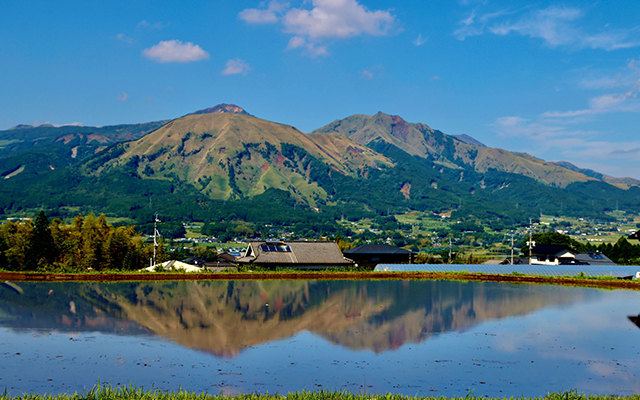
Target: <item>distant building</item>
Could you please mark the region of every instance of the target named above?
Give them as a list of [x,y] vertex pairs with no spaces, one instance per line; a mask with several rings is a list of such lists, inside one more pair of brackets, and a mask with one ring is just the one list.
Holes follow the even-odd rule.
[[531,249],[531,263],[538,265],[555,265],[575,263],[577,252],[576,252],[567,246],[559,245],[537,245]]
[[412,264],[414,255],[411,251],[385,244],[368,244],[359,246],[344,252],[345,256],[354,261],[359,267],[370,267],[373,269],[378,264]]
[[[583,253],[579,253],[567,246],[561,245],[538,245],[531,249],[531,259],[522,257],[513,259],[513,265],[529,264],[529,262],[533,265],[617,265],[603,254],[598,251]],[[499,263],[503,264],[511,264],[511,258],[509,257]]]
[[207,269],[212,271],[231,270],[235,270],[237,266],[236,257],[229,253],[221,253],[212,260],[206,262],[202,265]]
[[249,243],[243,256],[236,259],[237,264],[248,264],[257,265],[268,268],[274,268],[278,267],[287,268],[312,269],[340,268],[350,266],[354,264],[352,260],[345,258],[335,242],[323,241],[257,241]]

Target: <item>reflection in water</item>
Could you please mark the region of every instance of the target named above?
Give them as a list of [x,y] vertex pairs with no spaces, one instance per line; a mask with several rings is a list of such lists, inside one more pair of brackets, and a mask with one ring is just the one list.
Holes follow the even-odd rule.
[[352,349],[380,352],[397,349],[406,344],[422,342],[434,334],[467,328],[486,320],[525,314],[546,306],[581,300],[574,292],[551,287],[515,286],[496,283],[441,282],[435,281],[232,281],[207,281],[203,282],[145,282],[106,284],[69,284],[13,283],[0,293],[0,320],[4,326],[26,328],[113,332],[121,334],[138,334],[151,332],[181,344],[225,357],[234,357],[245,347],[290,337],[303,330],[313,332],[336,344]]
[[203,282],[59,283],[0,283],[0,391],[50,393],[81,391],[98,383],[127,384],[171,390],[180,387],[197,391],[282,393],[306,389],[348,390],[353,392],[464,396],[471,388],[477,396],[542,396],[548,391],[571,390],[596,394],[640,392],[640,331],[627,320],[638,323],[637,310],[640,294],[632,291],[609,291],[541,285],[518,285],[484,282],[416,281],[207,281]]

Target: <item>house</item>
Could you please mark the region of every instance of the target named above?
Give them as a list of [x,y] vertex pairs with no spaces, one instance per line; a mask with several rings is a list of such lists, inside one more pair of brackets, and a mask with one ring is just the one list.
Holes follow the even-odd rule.
[[[544,254],[540,252],[534,254],[532,250],[531,265],[589,265],[612,266],[618,265],[603,254],[598,251],[583,253],[578,253],[572,252],[573,256],[564,256],[558,257],[557,252],[552,254]],[[501,260],[491,260],[482,264],[495,264],[508,265],[512,264],[510,256]],[[529,258],[521,257],[513,257],[513,265],[525,265],[529,264],[530,260]],[[545,257],[544,261],[537,259]],[[566,246],[557,246],[561,248]]]
[[576,264],[576,255],[579,254],[567,246],[561,245],[537,245],[531,249],[531,264],[542,265]]
[[[579,253],[567,246],[563,245],[538,245],[532,248],[530,262],[533,265],[616,265],[613,261],[598,251],[583,253]],[[529,264],[529,258],[514,258],[514,264]],[[507,258],[500,264],[511,264],[511,259]]]
[[236,259],[237,264],[249,264],[269,268],[283,267],[281,268],[315,269],[338,268],[347,267],[353,265],[353,261],[344,257],[336,243],[327,241],[255,241],[249,243],[243,256]]
[[358,266],[375,268],[376,264],[411,264],[413,261],[413,254],[411,251],[385,244],[369,244],[358,246],[344,252],[344,255],[355,262]]
[[599,251],[593,251],[595,252],[581,253],[576,254],[576,260],[582,264],[591,265],[617,265],[610,259]]
[[237,265],[235,256],[229,253],[221,253],[212,260],[208,261],[203,264],[206,269],[211,271],[232,270],[236,270]]

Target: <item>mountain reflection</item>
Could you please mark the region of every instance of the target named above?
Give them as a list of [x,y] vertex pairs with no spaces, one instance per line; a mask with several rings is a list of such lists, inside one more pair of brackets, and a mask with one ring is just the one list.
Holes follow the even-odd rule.
[[313,332],[336,344],[353,349],[363,349],[381,352],[396,349],[408,343],[419,343],[438,333],[467,329],[486,320],[521,315],[546,307],[582,300],[590,293],[595,296],[598,292],[542,285],[513,285],[488,282],[414,281],[206,281],[195,282],[181,281],[177,282],[89,283],[7,283],[0,285],[0,325],[14,329],[53,329],[67,331],[96,331],[130,335],[156,334],[186,346],[209,352],[221,357],[233,357],[246,347],[290,337],[303,330]]

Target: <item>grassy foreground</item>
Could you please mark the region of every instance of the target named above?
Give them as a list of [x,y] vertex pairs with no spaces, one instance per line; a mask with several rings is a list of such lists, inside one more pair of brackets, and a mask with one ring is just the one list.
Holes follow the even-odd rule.
[[[26,399],[41,400],[127,400],[149,400],[153,399],[164,400],[283,400],[369,400],[377,399],[382,400],[416,400],[421,399],[446,400],[450,399],[471,400],[490,400],[490,398],[474,395],[470,393],[463,397],[448,398],[443,396],[437,397],[405,396],[391,393],[383,395],[354,394],[346,392],[336,392],[322,391],[314,392],[304,391],[280,395],[258,394],[248,394],[228,396],[220,394],[216,395],[190,392],[182,390],[165,392],[160,390],[147,390],[131,387],[124,387],[96,386],[97,387],[87,392],[82,393],[55,395],[24,394],[19,396],[9,396],[6,392],[0,395],[0,400]],[[534,399],[557,400],[584,400],[627,399],[640,400],[640,395],[624,396],[600,396],[579,394],[576,390],[557,393],[550,393],[542,397],[531,398]],[[523,396],[516,399],[525,399]]]

